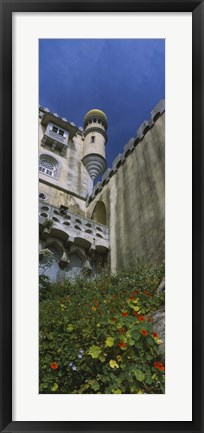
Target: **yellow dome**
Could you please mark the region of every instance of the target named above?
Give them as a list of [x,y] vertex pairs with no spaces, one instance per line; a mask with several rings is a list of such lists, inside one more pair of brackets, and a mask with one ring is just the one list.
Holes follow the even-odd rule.
[[106,114],[101,110],[97,109],[93,109],[89,111],[85,114],[84,121],[84,127],[86,127],[87,123],[88,120],[96,116],[97,117],[101,119],[105,124],[106,129],[108,125],[108,120]]

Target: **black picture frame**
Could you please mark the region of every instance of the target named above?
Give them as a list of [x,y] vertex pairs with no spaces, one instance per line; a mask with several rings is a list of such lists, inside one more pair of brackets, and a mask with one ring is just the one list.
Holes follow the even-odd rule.
[[[204,140],[204,129],[202,123],[204,111],[203,97],[204,87],[204,2],[193,0],[165,0],[102,1],[34,0],[30,1],[8,0],[0,0],[1,58],[1,120],[0,171],[1,179],[0,188],[1,200],[0,225],[1,235],[0,239],[1,251],[0,269],[1,283],[0,299],[1,317],[0,325],[1,339],[0,397],[1,420],[0,427],[0,432],[39,432],[43,433],[50,432],[83,432],[88,431],[106,433],[115,431],[124,432],[128,431],[141,432],[204,432],[203,383],[203,368],[202,364],[203,352],[203,319],[204,313],[202,292],[203,288],[203,274],[202,265],[204,238],[202,209],[204,204],[203,193],[204,153],[202,147]],[[18,422],[12,421],[12,271],[12,130],[12,12],[60,12],[62,11],[81,12],[167,12],[192,12],[193,29],[193,162],[193,280],[192,284],[193,290],[193,421],[186,421],[126,422],[109,421],[69,422]]]

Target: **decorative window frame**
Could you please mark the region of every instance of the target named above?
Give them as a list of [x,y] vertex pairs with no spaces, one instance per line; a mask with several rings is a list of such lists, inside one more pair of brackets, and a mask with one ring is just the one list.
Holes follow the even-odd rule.
[[60,162],[55,158],[51,155],[43,152],[39,156],[39,168],[40,166],[40,161],[42,160],[46,160],[51,163],[54,164],[55,168],[54,172],[52,176],[46,173],[44,173],[39,170],[39,175],[41,174],[46,176],[50,178],[50,179],[59,180],[61,168],[62,166]]

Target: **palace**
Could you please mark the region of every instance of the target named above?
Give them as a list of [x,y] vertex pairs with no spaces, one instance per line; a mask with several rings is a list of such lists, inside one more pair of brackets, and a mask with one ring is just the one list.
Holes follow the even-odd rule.
[[[91,109],[84,117],[83,127],[78,127],[72,122],[40,106],[39,113],[39,215],[40,237],[40,273],[44,273],[54,281],[62,280],[66,277],[73,278],[83,271],[94,276],[105,265],[109,265],[112,272],[115,273],[124,268],[134,267],[140,257],[150,264],[160,264],[164,260],[165,242],[164,226],[165,170],[165,109],[163,100],[151,111],[151,119],[143,123],[137,131],[135,136],[124,147],[124,151],[114,160],[111,168],[107,168],[105,148],[108,141],[108,120],[105,113],[98,109]],[[102,181],[94,182],[102,175]]]

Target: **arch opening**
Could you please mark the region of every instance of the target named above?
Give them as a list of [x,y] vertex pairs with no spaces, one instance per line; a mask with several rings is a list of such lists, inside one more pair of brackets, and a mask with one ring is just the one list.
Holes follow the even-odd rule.
[[102,201],[98,201],[96,204],[96,205],[92,214],[92,215],[91,219],[98,223],[105,225],[107,224],[106,212],[106,208],[104,203]]

